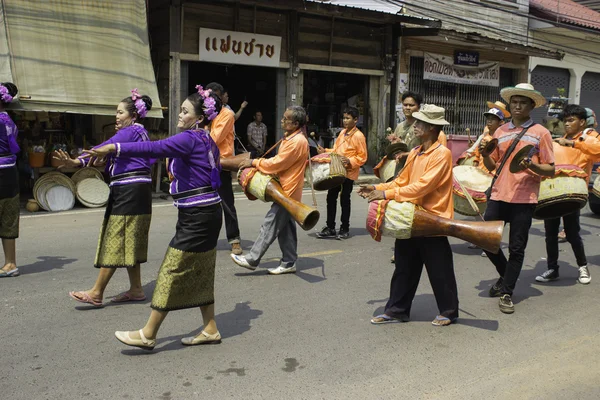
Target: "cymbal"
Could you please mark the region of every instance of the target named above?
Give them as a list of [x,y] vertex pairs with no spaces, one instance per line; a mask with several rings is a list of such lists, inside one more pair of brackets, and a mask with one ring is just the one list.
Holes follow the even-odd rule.
[[490,155],[496,148],[498,144],[498,138],[494,138],[489,141],[488,142],[481,152],[480,152],[482,156],[486,157]]
[[511,173],[517,173],[523,171],[518,165],[525,159],[529,158],[534,155],[535,148],[533,145],[526,145],[515,154],[510,164],[509,169]]
[[408,152],[408,145],[405,143],[400,142],[402,143],[396,143],[388,145],[385,150],[386,155],[388,159],[393,159],[396,153],[401,152]]

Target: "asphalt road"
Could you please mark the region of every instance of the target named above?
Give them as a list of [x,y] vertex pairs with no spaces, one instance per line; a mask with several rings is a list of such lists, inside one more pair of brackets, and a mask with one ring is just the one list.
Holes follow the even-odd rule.
[[[3,340],[0,355],[0,399],[16,399],[444,399],[600,399],[600,339],[597,320],[600,275],[598,247],[600,221],[586,209],[581,222],[591,268],[592,282],[586,286],[578,284],[575,260],[568,244],[561,244],[561,279],[551,284],[537,284],[533,279],[546,268],[542,223],[534,222],[522,274],[514,296],[516,314],[506,315],[499,312],[496,299],[487,298],[487,290],[497,277],[491,262],[459,240],[451,239],[459,290],[461,316],[459,323],[442,329],[431,325],[437,309],[425,272],[408,323],[373,326],[368,321],[384,309],[393,267],[390,263],[392,239],[374,242],[365,231],[366,202],[354,195],[351,238],[344,241],[315,239],[315,232],[299,231],[299,261],[296,275],[269,276],[263,268],[251,273],[232,264],[223,231],[218,246],[216,285],[217,322],[224,339],[221,345],[185,348],[178,343],[181,338],[198,332],[202,320],[197,309],[172,312],[162,327],[156,349],[151,352],[125,347],[114,338],[114,331],[140,329],[146,321],[155,278],[176,223],[176,210],[166,202],[156,201],[151,229],[149,260],[141,272],[148,301],[142,304],[108,305],[102,309],[90,309],[68,298],[67,291],[90,289],[98,272],[92,266],[103,210],[80,210],[58,214],[23,214],[18,250],[21,277],[0,280],[0,334]],[[269,205],[239,198],[237,204],[245,250],[251,246]],[[107,289],[107,299],[128,288],[125,271],[118,271]],[[261,266],[276,266],[279,250],[275,243]],[[321,222],[325,221],[325,196],[321,192],[318,196]]]

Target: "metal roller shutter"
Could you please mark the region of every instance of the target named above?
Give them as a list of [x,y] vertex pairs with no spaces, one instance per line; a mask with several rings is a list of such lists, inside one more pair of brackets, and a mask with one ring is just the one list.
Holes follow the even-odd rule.
[[[564,88],[567,94],[569,93],[570,79],[570,72],[566,69],[543,66],[538,66],[531,72],[531,84],[547,98],[558,96],[557,88]],[[545,106],[534,110],[531,115],[534,121],[541,124],[547,115],[548,108]]]
[[580,102],[583,107],[587,107],[593,109],[596,113],[600,113],[600,73],[586,72],[583,77],[581,85],[581,100]]

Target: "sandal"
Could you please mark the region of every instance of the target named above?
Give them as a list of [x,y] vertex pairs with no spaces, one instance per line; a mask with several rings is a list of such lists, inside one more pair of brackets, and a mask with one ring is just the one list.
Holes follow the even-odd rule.
[[14,269],[10,271],[6,271],[2,269],[0,269],[0,278],[9,277],[15,277],[20,275],[19,269],[17,268]]
[[451,324],[456,322],[458,318],[449,319],[449,318],[439,315],[432,321],[432,325],[437,326],[446,326],[451,325]]
[[374,324],[378,324],[397,323],[402,322],[400,319],[391,317],[385,314],[381,314],[371,319],[371,323]]
[[134,297],[131,293],[127,292],[125,292],[115,296],[112,300],[111,298],[111,303],[119,303],[135,301],[146,301],[146,297],[147,296],[143,295],[139,297]]
[[81,303],[93,305],[95,307],[100,307],[104,306],[102,301],[99,302],[91,298],[91,297],[88,293],[79,291],[77,292],[69,292],[69,296],[75,300]]

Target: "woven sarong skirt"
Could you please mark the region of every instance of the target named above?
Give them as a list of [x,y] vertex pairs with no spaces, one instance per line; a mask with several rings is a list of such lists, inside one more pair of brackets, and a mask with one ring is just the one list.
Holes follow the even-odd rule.
[[159,271],[153,296],[151,308],[161,311],[168,311],[209,305],[214,303],[214,286],[216,255],[216,247],[222,223],[222,211],[221,204],[203,207],[183,208],[178,210],[178,218],[175,235],[170,243]]
[[152,205],[152,188],[150,183],[135,183],[120,186],[116,185],[111,187],[108,203],[106,209],[98,244],[94,266],[98,268],[108,268],[131,267],[147,262],[148,242],[148,235],[151,221]]
[[0,168],[0,239],[16,239],[19,235],[19,221],[20,211],[19,192],[18,171],[16,166],[6,168]]

